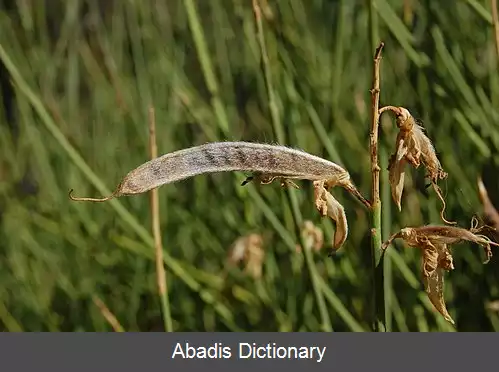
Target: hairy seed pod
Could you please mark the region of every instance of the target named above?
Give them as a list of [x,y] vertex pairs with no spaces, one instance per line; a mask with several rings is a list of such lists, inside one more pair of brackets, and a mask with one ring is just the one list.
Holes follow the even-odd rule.
[[108,197],[99,199],[93,198],[77,198],[70,195],[71,199],[75,201],[92,201],[96,202],[105,201],[115,197],[138,194],[146,192],[161,186],[179,181],[202,174],[235,171],[253,172],[267,181],[278,178],[283,179],[326,180],[329,186],[341,186],[345,188],[361,201],[365,206],[370,206],[369,202],[361,195],[351,181],[349,173],[339,165],[303,151],[290,148],[284,146],[245,142],[214,142],[169,153],[144,163],[126,175],[112,195]]

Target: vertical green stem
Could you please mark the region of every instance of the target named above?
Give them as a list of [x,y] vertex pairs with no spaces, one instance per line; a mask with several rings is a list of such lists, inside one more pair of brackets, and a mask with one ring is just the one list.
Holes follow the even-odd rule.
[[[390,255],[388,254],[384,256],[383,263],[383,290],[384,310],[385,332],[392,332],[393,312],[393,299],[394,295],[393,288],[392,261]],[[391,217],[391,204],[387,202],[382,204],[382,223],[381,236],[385,237],[390,235]],[[381,198],[386,201],[391,199],[391,195],[389,181],[388,172],[381,172]],[[382,148],[380,151],[380,159],[383,169],[386,169],[388,162],[388,155],[386,149]]]
[[225,108],[224,107],[220,95],[217,81],[211,61],[198,14],[194,4],[193,0],[185,0],[184,3],[188,18],[188,22],[192,33],[194,42],[207,87],[211,96],[211,103],[219,124],[224,134],[227,134],[229,130],[229,124]]
[[[163,321],[166,332],[173,332],[173,328],[167,284],[166,273],[164,265],[164,259],[160,218],[159,197],[158,190],[155,189],[150,192],[152,229],[155,248],[157,281],[159,298],[160,299]],[[158,156],[156,138],[156,128],[155,111],[151,104],[149,111],[149,131],[150,135],[149,140],[150,156],[152,160]]]
[[[381,254],[382,239],[381,234],[382,233],[381,214],[380,183],[380,168],[378,160],[378,143],[379,121],[379,104],[380,86],[379,67],[381,59],[381,52],[385,43],[380,43],[375,52],[373,68],[373,87],[371,91],[372,104],[371,121],[370,145],[372,182],[371,189],[372,193],[371,206],[371,245],[373,293],[373,321],[372,323],[373,331],[382,331],[384,326],[378,322],[378,314],[383,313],[379,310],[383,305],[383,286]],[[371,29],[375,28],[371,22]],[[371,36],[375,31],[371,30]],[[371,14],[371,19],[375,16]],[[373,8],[370,13],[373,13]],[[377,277],[381,274],[380,278]]]
[[[257,35],[260,48],[263,68],[264,72],[269,103],[269,108],[274,130],[274,134],[278,142],[285,143],[285,132],[279,117],[279,112],[276,103],[271,71],[268,55],[266,47],[261,16],[261,11],[257,0],[253,0],[253,6],[257,28]],[[320,284],[320,278],[313,259],[311,250],[307,248],[306,243],[303,238],[302,234],[298,231],[301,246],[303,247],[305,258],[311,277],[313,287],[322,321],[322,329],[327,332],[332,332],[332,325],[326,305],[323,293]],[[297,198],[292,191],[288,189],[287,194],[291,208],[295,225],[299,231],[303,220],[298,204]]]
[[381,259],[382,231],[381,215],[382,209],[380,195],[380,169],[378,159],[379,108],[380,84],[379,68],[381,57],[381,52],[384,45],[381,41],[378,47],[378,24],[376,8],[376,0],[368,0],[369,12],[369,31],[371,51],[376,49],[373,68],[373,87],[371,91],[372,107],[371,120],[370,147],[371,161],[372,183],[371,188],[372,192],[371,229],[371,247],[372,269],[373,307],[373,321],[372,323],[373,331],[384,331],[384,325],[379,320],[379,316],[384,316],[384,310],[383,263]]
[[342,89],[341,78],[342,80],[343,68],[344,52],[345,28],[346,6],[345,0],[340,0],[339,5],[337,21],[336,36],[334,43],[334,68],[332,76],[332,99],[331,106],[332,110],[331,115],[332,122],[337,122],[337,118],[339,109],[339,103]]

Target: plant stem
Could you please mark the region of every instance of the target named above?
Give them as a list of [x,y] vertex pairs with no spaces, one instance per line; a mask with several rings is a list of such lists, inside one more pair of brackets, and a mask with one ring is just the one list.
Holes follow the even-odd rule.
[[381,232],[381,210],[380,187],[380,167],[378,163],[379,102],[380,90],[380,78],[379,67],[381,59],[381,53],[384,46],[382,41],[375,51],[373,69],[373,87],[371,91],[372,104],[371,121],[370,144],[371,170],[372,176],[371,193],[372,191],[371,202],[371,250],[373,277],[373,288],[374,292],[373,307],[373,324],[372,322],[373,331],[380,331],[381,327],[377,320],[378,306],[384,302],[381,301],[382,294],[379,290],[378,281],[376,277],[378,263],[380,262],[382,241]]
[[[160,220],[159,201],[158,190],[154,189],[150,193],[151,212],[152,222],[152,229],[154,240],[158,291],[160,299],[162,311],[162,315],[165,328],[165,331],[172,332],[173,330],[169,299],[168,295],[165,269],[164,264],[162,240],[160,225]],[[152,160],[158,156],[157,151],[155,117],[154,107],[149,107],[149,138],[150,156]]]
[[191,30],[195,46],[206,85],[211,95],[211,103],[219,125],[225,136],[229,131],[230,127],[226,111],[222,101],[217,81],[206,43],[200,19],[193,0],[185,0],[184,4],[187,14],[189,26]]
[[[301,214],[296,196],[293,191],[288,189],[287,194],[293,215],[294,223],[297,228],[301,246],[302,246],[306,262],[311,278],[322,322],[322,330],[328,332],[332,331],[332,324],[327,310],[326,303],[323,292],[321,289],[321,281],[314,262],[311,250],[306,247],[305,241],[300,231],[303,222],[303,218]],[[262,22],[261,17],[261,10],[257,0],[252,0],[253,9],[257,27],[257,35],[261,53],[263,71],[265,76],[271,119],[273,125],[274,133],[278,142],[285,143],[285,132],[279,117],[279,112],[275,101],[275,97],[269,60],[266,48]]]
[[499,57],[499,18],[497,6],[497,0],[491,0],[491,6],[492,16],[494,28],[495,43],[497,56]]
[[94,295],[92,298],[94,303],[99,309],[101,313],[106,320],[111,326],[115,332],[125,332],[124,328],[122,326],[116,317],[100,298]]

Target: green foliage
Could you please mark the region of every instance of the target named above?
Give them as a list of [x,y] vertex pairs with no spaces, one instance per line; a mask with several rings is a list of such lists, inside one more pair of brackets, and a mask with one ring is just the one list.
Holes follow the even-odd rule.
[[[342,0],[274,1],[262,2],[262,20],[274,96],[270,107],[251,1],[237,0],[201,1],[56,1],[12,2],[11,8],[0,8],[0,58],[6,69],[2,73],[13,94],[11,102],[5,91],[0,113],[0,329],[11,331],[105,331],[111,328],[91,299],[95,295],[102,299],[127,331],[163,329],[157,292],[148,195],[125,197],[102,204],[70,202],[66,194],[73,187],[79,195],[107,196],[125,174],[148,159],[148,107],[155,107],[159,153],[164,153],[210,141],[227,140],[277,142],[277,135],[291,145],[346,166],[364,196],[370,193],[370,173],[368,140],[373,34],[367,2]],[[334,193],[345,207],[350,225],[348,241],[332,260],[325,251],[297,253],[300,220],[310,220],[324,229],[328,243],[334,226],[315,211],[311,185],[300,182],[301,189],[285,191],[276,185],[240,187],[245,174],[219,174],[199,177],[160,188],[161,217],[166,268],[174,331],[317,331],[369,331],[371,318],[370,229],[368,211],[343,192]],[[497,202],[497,173],[499,141],[499,73],[488,1],[457,1],[452,7],[429,1],[373,0],[378,38],[385,42],[381,67],[381,103],[407,107],[425,126],[450,177],[442,186],[447,199],[447,217],[467,228],[473,215],[481,211],[475,180],[482,172],[492,198]],[[498,317],[484,306],[499,296],[497,259],[483,267],[479,249],[465,243],[454,249],[455,267],[446,280],[446,304],[460,331],[498,330]],[[454,331],[433,309],[421,287],[418,251],[399,248],[388,250],[385,266],[385,309],[387,328],[396,331]],[[386,167],[396,133],[394,125],[384,114],[380,134],[380,157],[382,164],[383,238],[405,226],[440,223],[438,199],[425,189],[423,171],[411,171],[405,188],[402,213],[394,209],[387,186]],[[230,244],[239,237],[253,232],[264,235],[266,255],[262,279],[254,280],[239,269],[225,267]]]

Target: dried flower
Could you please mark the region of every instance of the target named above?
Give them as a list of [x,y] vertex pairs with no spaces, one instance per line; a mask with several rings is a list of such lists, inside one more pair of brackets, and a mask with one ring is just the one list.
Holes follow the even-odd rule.
[[399,107],[388,106],[381,110],[389,109],[396,113],[396,122],[399,129],[396,140],[396,149],[394,154],[390,158],[388,166],[392,197],[399,210],[401,210],[401,199],[403,191],[405,174],[405,165],[408,163],[417,169],[422,162],[427,171],[427,175],[437,195],[443,204],[443,208],[441,212],[441,217],[443,221],[449,224],[456,224],[445,219],[444,214],[446,205],[440,189],[436,182],[447,177],[436,154],[435,149],[431,141],[424,132],[424,128],[416,123],[416,121],[407,109]]
[[469,241],[480,245],[485,248],[486,258],[484,263],[488,263],[492,256],[491,245],[498,246],[499,245],[480,233],[483,228],[477,228],[477,221],[474,217],[472,221],[472,227],[468,230],[453,226],[433,226],[429,225],[420,227],[408,227],[401,229],[398,233],[394,234],[383,244],[382,249],[386,250],[388,246],[394,239],[401,238],[411,247],[422,249],[422,272],[425,289],[430,300],[435,307],[444,317],[448,321],[454,325],[454,322],[446,308],[443,294],[444,282],[444,271],[449,271],[454,269],[453,259],[450,251],[448,245],[455,244],[464,241]]
[[[324,235],[322,230],[317,226],[313,224],[313,222],[307,220],[303,222],[303,226],[301,231],[303,236],[305,240],[305,245],[307,249],[312,249],[316,252],[320,250],[324,243]],[[301,252],[302,250],[301,246],[297,244],[296,249],[297,252]]]
[[249,234],[249,235],[240,237],[233,243],[228,256],[228,262],[234,265],[244,261],[245,265],[245,272],[255,279],[261,278],[264,258],[265,256],[265,252],[263,248],[263,239],[261,235],[257,234]]

